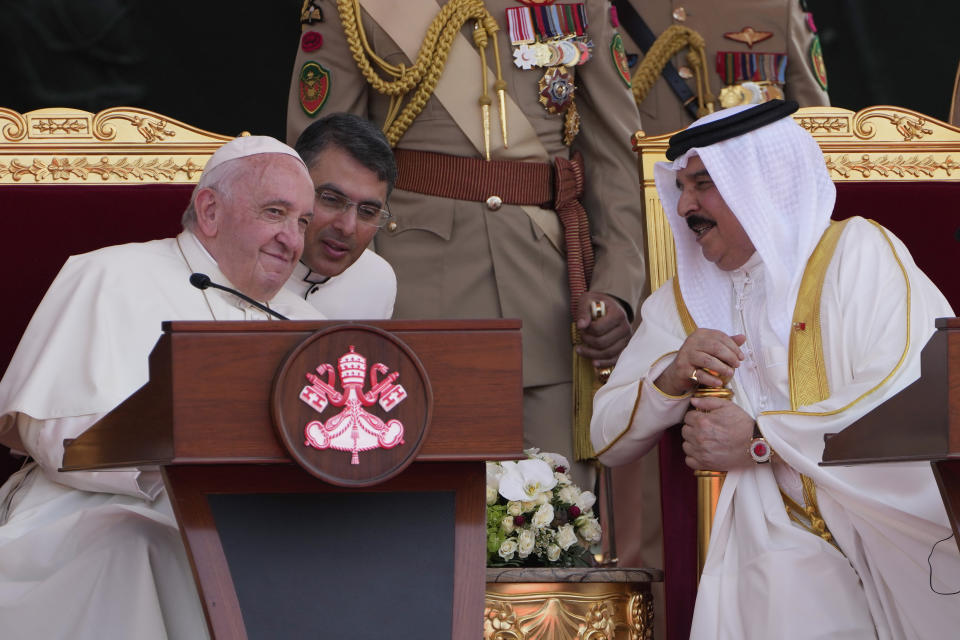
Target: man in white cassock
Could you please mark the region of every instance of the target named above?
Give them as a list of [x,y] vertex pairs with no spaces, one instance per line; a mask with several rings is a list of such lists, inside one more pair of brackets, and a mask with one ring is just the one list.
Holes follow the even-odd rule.
[[386,207],[397,173],[393,152],[382,131],[366,119],[347,113],[334,113],[312,123],[299,136],[295,148],[308,167],[315,190],[315,217],[307,229],[303,255],[286,285],[287,289],[302,297],[330,319],[387,319],[392,316],[398,281],[389,263],[367,247],[379,229],[386,225],[392,217]]
[[184,231],[175,238],[110,247],[68,259],[32,319],[0,384],[0,439],[13,449],[26,452],[33,459],[0,489],[0,635],[5,639],[192,639],[207,637],[207,628],[178,528],[158,471],[58,472],[63,456],[63,439],[77,436],[148,381],[148,356],[161,333],[161,322],[169,320],[271,320],[272,316],[226,291],[193,288],[188,280],[193,272],[206,273],[214,283],[233,287],[284,316],[303,319],[323,317],[313,307],[283,288],[302,252],[304,233],[313,211],[313,190],[305,164],[291,148],[269,137],[253,136],[229,141],[209,159],[183,218]]
[[[816,141],[789,117],[797,104],[778,101],[754,107],[739,107],[707,116],[671,139],[668,160],[655,166],[656,184],[677,245],[678,276],[645,300],[641,324],[604,388],[596,395],[591,437],[602,462],[613,466],[637,458],[653,446],[667,427],[681,423],[687,466],[726,472],[696,602],[691,638],[701,639],[954,638],[960,628],[959,598],[933,593],[927,559],[932,549],[932,586],[943,593],[960,588],[960,555],[953,540],[935,544],[951,534],[944,507],[928,462],[820,468],[825,433],[838,432],[920,377],[920,351],[934,330],[934,318],[954,315],[944,297],[914,263],[905,246],[887,230],[863,218],[831,223],[835,191]],[[720,386],[726,382],[735,393],[733,400],[690,397],[697,385]]]

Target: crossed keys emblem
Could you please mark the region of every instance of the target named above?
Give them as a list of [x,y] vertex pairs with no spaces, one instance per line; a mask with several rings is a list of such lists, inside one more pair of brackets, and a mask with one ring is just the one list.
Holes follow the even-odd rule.
[[329,405],[345,409],[325,421],[315,419],[305,426],[305,445],[321,450],[332,449],[351,452],[351,464],[359,464],[359,452],[379,448],[389,449],[403,443],[404,427],[398,419],[392,419],[387,422],[363,409],[377,403],[388,413],[407,397],[406,389],[395,383],[400,373],[395,371],[381,379],[377,379],[390,370],[386,365],[377,362],[370,371],[370,391],[362,392],[367,369],[367,359],[355,351],[354,345],[350,345],[349,352],[339,358],[338,363],[342,392],[335,388],[335,370],[330,364],[324,363],[315,368],[318,375],[307,371],[306,378],[311,384],[301,390],[299,398],[319,413]]

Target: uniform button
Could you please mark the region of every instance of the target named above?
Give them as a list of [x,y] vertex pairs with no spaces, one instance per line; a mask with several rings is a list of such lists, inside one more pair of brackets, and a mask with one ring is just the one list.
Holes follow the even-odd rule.
[[672,11],[672,15],[674,19],[680,22],[684,22],[687,17],[687,13],[684,7],[678,7]]
[[398,226],[396,222],[394,221],[390,221],[387,226],[387,230],[391,232],[395,232],[397,230]]
[[486,199],[486,204],[489,210],[495,211],[501,208],[502,204],[502,199],[496,195],[492,195]]

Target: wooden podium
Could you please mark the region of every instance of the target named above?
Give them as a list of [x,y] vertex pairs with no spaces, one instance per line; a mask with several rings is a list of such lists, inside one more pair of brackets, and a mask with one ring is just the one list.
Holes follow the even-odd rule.
[[936,331],[921,352],[922,377],[838,434],[826,434],[822,465],[845,465],[876,462],[930,461],[952,526],[956,542],[960,547],[960,318],[938,318],[936,322]]
[[[220,639],[269,637],[432,638],[480,638],[485,584],[485,460],[522,458],[522,392],[520,322],[516,320],[475,321],[277,322],[168,322],[149,359],[150,381],[66,447],[63,470],[160,466],[181,529],[212,637]],[[374,486],[358,488],[329,485],[294,464],[277,437],[271,416],[271,391],[278,369],[290,353],[318,330],[343,325],[370,325],[389,332],[416,353],[433,389],[432,417],[419,453],[401,474]]]

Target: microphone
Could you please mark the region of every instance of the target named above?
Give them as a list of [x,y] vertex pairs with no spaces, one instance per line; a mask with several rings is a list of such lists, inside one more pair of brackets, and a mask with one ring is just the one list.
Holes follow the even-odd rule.
[[288,320],[290,319],[234,289],[212,282],[208,275],[201,273],[192,273],[189,278],[190,284],[198,289],[203,290],[210,287],[222,290],[232,294],[240,298],[261,310],[281,320]]

